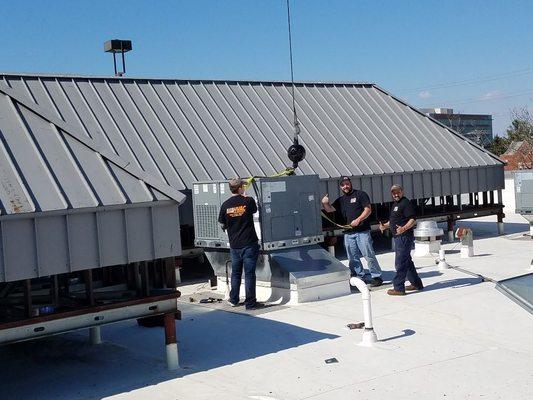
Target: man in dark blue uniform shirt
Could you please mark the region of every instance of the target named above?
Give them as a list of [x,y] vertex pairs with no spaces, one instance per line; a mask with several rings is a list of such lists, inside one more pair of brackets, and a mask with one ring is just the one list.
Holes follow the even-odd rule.
[[[403,196],[403,188],[399,185],[393,185],[391,188],[391,194],[394,202],[391,207],[389,221],[384,224],[380,223],[380,228],[382,232],[390,227],[393,237],[395,249],[395,264],[396,274],[393,280],[393,284],[394,288],[387,291],[388,295],[405,295],[405,291],[414,291],[423,290],[423,285],[414,265],[411,255],[411,251],[414,240],[413,228],[416,222],[415,208],[411,202]],[[406,277],[411,284],[405,287]]]
[[256,301],[256,266],[259,254],[258,238],[254,228],[253,215],[257,210],[257,206],[255,200],[251,197],[244,196],[244,181],[239,178],[234,178],[229,181],[229,185],[232,196],[221,205],[218,221],[221,225],[223,230],[227,230],[230,244],[230,253],[232,262],[231,283],[230,295],[228,300],[231,306],[235,306],[239,305],[239,294],[242,277],[243,269],[245,274],[245,305],[246,309],[257,309],[265,305]]
[[353,189],[349,176],[342,176],[340,183],[340,187],[343,194],[330,205],[327,194],[322,200],[324,210],[328,212],[335,212],[335,219],[343,225],[350,225],[350,229],[344,230],[344,243],[348,258],[350,271],[352,276],[357,276],[364,280],[365,272],[362,264],[360,258],[364,256],[368,264],[371,276],[371,286],[381,286],[383,281],[381,276],[382,272],[374,252],[370,229],[370,224],[368,218],[371,213],[371,205],[369,197],[366,192]]

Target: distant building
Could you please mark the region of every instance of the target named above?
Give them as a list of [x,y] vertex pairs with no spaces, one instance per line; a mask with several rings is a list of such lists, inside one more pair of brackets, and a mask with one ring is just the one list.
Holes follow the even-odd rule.
[[533,143],[530,141],[524,140],[526,141],[515,141],[511,143],[508,149],[505,153],[501,155],[501,159],[507,162],[507,165],[505,166],[505,170],[510,170],[533,169]]
[[492,115],[466,114],[454,114],[453,109],[447,108],[425,108],[420,110],[421,111],[432,118],[447,126],[471,140],[483,146],[485,146],[491,142],[493,138],[492,125]]

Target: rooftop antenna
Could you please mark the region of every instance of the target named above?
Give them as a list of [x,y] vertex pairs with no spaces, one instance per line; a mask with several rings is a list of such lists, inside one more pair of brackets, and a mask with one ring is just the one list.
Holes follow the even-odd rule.
[[[121,77],[126,73],[125,60],[125,53],[132,50],[132,44],[130,40],[126,40],[112,39],[114,40],[109,40],[104,43],[104,51],[107,52],[113,53],[113,57],[114,67],[115,76]],[[121,53],[122,57],[122,71],[117,71],[116,53]]]
[[293,67],[292,42],[291,26],[290,7],[290,0],[286,0],[287,9],[288,25],[289,51],[290,60],[291,82],[292,101],[293,117],[293,124],[294,132],[293,143],[288,149],[287,153],[288,157],[293,163],[293,167],[295,170],[298,166],[298,163],[304,159],[306,154],[305,149],[298,141],[298,137],[300,132],[300,127],[298,119],[296,110],[295,89]]

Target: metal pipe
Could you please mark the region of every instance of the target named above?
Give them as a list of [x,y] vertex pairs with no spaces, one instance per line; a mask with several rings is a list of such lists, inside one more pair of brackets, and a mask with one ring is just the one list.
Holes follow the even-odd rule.
[[448,240],[449,242],[453,242],[454,240],[454,221],[451,217],[447,222]]
[[101,339],[101,333],[100,326],[96,326],[89,328],[90,344],[92,345],[96,345],[101,344],[102,340]]
[[364,330],[362,340],[359,345],[367,347],[371,347],[375,343],[377,342],[377,336],[373,328],[371,306],[370,296],[370,292],[367,286],[363,280],[357,277],[351,277],[350,280],[350,285],[354,286],[361,292],[363,304],[364,325]]
[[167,370],[177,370],[179,367],[178,352],[176,335],[175,318],[174,313],[168,313],[164,315],[165,342],[166,346],[166,352]]
[[31,285],[31,281],[30,279],[26,279],[23,284],[24,298],[24,305],[25,313],[27,318],[31,318],[33,315],[33,308],[31,290],[32,292]]
[[498,233],[499,235],[503,235],[504,233],[504,224],[503,220],[504,214],[501,214],[501,213],[497,215],[497,219]]
[[439,252],[439,258],[438,269],[441,270],[449,269],[449,266],[446,261],[445,256],[445,251],[444,249],[440,249]]

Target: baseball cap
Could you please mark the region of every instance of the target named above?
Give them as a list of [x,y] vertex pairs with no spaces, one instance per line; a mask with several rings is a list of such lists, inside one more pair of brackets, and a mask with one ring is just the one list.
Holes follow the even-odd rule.
[[339,182],[340,183],[344,182],[345,181],[350,181],[351,183],[351,180],[349,176],[342,176]]

